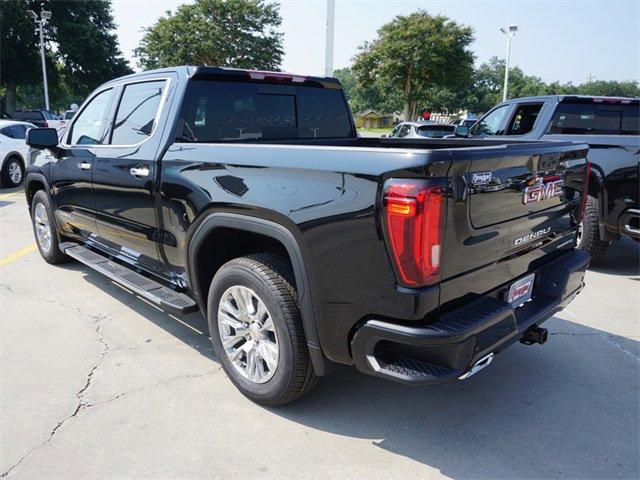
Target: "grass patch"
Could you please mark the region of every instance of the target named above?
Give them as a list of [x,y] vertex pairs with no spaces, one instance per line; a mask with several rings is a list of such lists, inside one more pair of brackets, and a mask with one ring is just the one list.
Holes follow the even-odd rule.
[[358,128],[357,130],[360,132],[365,132],[383,134],[387,134],[391,133],[392,129],[393,128]]

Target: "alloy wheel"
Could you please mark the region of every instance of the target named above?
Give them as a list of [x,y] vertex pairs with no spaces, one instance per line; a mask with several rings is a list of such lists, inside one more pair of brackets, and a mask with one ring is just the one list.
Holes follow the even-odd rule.
[[34,212],[34,222],[37,240],[39,245],[44,252],[48,253],[51,247],[51,228],[50,223],[45,206],[41,203],[37,203]]
[[250,288],[240,285],[236,285],[227,289],[221,297],[218,306],[217,316],[220,339],[226,355],[233,366],[244,378],[252,382],[260,384],[269,381],[275,373],[278,365],[279,353],[278,339],[272,317],[261,298]]
[[23,174],[22,173],[22,166],[15,160],[9,164],[9,177],[14,186],[18,186],[22,179]]

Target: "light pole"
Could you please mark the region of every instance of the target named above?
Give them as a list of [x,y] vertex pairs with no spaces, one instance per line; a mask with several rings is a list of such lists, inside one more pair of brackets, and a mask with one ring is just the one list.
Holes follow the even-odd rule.
[[48,90],[48,85],[45,59],[44,36],[44,27],[52,16],[51,11],[41,10],[40,19],[34,10],[28,10],[27,13],[29,17],[33,19],[35,23],[39,26],[40,48],[43,77],[45,104],[46,111],[50,110]]
[[333,65],[334,43],[335,8],[335,0],[327,0],[326,34],[325,43],[325,76],[329,77],[333,76]]
[[507,49],[505,71],[504,82],[503,97],[503,101],[506,101],[507,97],[508,87],[509,65],[510,61],[510,54],[511,38],[516,35],[518,29],[518,25],[508,25],[510,26],[500,28],[500,31],[507,36]]

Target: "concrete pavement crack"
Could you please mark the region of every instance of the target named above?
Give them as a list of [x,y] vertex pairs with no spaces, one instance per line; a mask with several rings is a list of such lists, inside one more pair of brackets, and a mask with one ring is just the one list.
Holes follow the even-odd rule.
[[624,347],[621,343],[616,340],[616,336],[605,332],[584,333],[568,332],[548,332],[552,335],[575,336],[585,336],[598,337],[602,338],[616,346],[620,351],[627,355],[629,355],[636,360],[640,362],[640,355],[636,352]]
[[132,394],[151,389],[170,384],[178,380],[195,378],[199,378],[214,374],[221,370],[222,366],[218,366],[215,370],[211,370],[196,374],[183,374],[160,381],[153,384],[132,389],[118,394],[105,400],[92,404],[88,404],[84,407],[87,409],[97,406],[103,405],[126,396]]
[[20,465],[35,452],[50,442],[61,427],[70,420],[78,415],[87,405],[84,398],[84,394],[90,386],[95,372],[98,370],[104,358],[109,352],[110,348],[101,331],[101,322],[112,314],[104,315],[86,315],[95,323],[95,330],[99,342],[102,343],[103,347],[96,362],[88,374],[84,386],[75,394],[78,400],[78,404],[72,413],[57,423],[43,442],[32,448],[25,454],[12,466],[0,475],[0,478],[5,478],[16,468]]

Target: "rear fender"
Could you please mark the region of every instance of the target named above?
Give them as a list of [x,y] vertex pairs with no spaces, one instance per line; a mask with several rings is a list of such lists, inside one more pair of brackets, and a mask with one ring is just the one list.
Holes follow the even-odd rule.
[[322,376],[325,372],[325,360],[321,350],[317,330],[316,311],[314,305],[310,279],[300,244],[291,230],[280,224],[273,221],[241,214],[225,212],[215,212],[209,214],[201,221],[191,237],[187,251],[187,272],[192,291],[198,304],[206,312],[206,294],[198,285],[198,266],[196,260],[199,247],[209,234],[216,228],[228,228],[260,234],[274,239],[282,244],[289,255],[293,269],[299,297],[303,326],[313,366],[316,374]]

